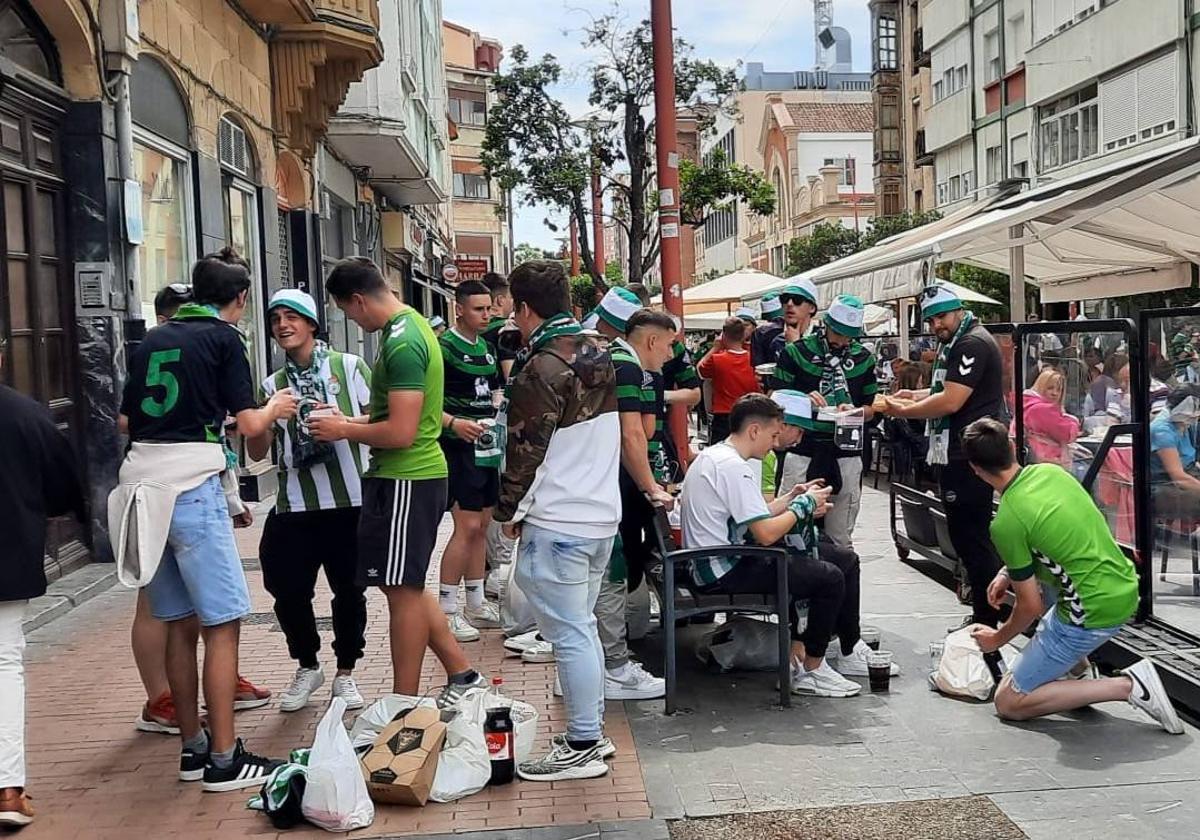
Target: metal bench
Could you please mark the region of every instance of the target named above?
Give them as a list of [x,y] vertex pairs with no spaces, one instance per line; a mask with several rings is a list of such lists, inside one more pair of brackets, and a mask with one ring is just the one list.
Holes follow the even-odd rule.
[[[694,549],[680,549],[676,546],[665,509],[657,508],[654,523],[656,557],[645,575],[661,603],[661,623],[665,637],[665,714],[675,713],[676,670],[676,623],[697,616],[710,616],[720,614],[776,615],[778,623],[779,661],[778,672],[780,702],[785,708],[791,705],[790,682],[790,652],[791,642],[788,614],[787,552],[782,548],[768,548],[752,546],[734,546]],[[696,588],[691,576],[690,565],[693,560],[716,557],[736,557],[742,562],[774,563],[777,573],[775,593],[734,595],[702,593]]]

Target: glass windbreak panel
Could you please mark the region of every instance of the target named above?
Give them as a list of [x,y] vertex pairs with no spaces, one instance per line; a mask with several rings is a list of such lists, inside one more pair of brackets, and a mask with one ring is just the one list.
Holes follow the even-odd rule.
[[1200,467],[1197,463],[1197,447],[1200,442],[1200,313],[1148,319],[1146,342],[1150,366],[1149,421],[1149,471],[1155,616],[1187,631],[1200,634]]
[[[1122,331],[1082,332],[1074,325],[1064,325],[1066,332],[1026,334],[1021,339],[1026,368],[1024,374],[1026,385],[1022,394],[1022,443],[1026,464],[1055,463],[1083,481],[1099,454],[1109,426],[1130,422],[1130,372],[1126,334]],[[1091,490],[1094,501],[1103,514],[1119,544],[1134,545],[1133,440],[1126,435],[1118,437],[1100,464]]]

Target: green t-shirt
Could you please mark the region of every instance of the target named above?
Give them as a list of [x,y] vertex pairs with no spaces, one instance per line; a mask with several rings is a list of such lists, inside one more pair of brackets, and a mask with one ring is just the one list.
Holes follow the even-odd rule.
[[1058,590],[1058,615],[1063,622],[1090,629],[1120,626],[1134,614],[1139,599],[1136,568],[1117,545],[1104,518],[1080,483],[1058,465],[1041,464],[1024,467],[1002,494],[999,509],[990,527],[991,538],[1013,580],[1024,580],[1033,575]]
[[369,416],[372,423],[386,421],[389,415],[389,393],[398,390],[416,390],[424,393],[416,437],[410,447],[399,449],[383,449],[372,446],[370,464],[365,476],[399,480],[443,478],[448,474],[446,461],[438,440],[442,430],[444,375],[443,361],[438,341],[424,317],[406,304],[383,328],[379,353],[372,372]]

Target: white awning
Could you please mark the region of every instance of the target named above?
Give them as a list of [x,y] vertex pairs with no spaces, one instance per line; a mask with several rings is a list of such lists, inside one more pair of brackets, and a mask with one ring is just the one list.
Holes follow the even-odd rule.
[[1200,261],[1200,140],[1193,138],[1018,194],[981,203],[806,274],[821,290],[823,303],[838,293],[850,292],[870,301],[892,300],[917,295],[936,262],[958,261],[1009,273],[1011,247],[1024,246],[1025,279],[1041,287],[1044,301],[1121,296],[1188,285],[1191,278],[1190,264]]
[[[760,298],[762,291],[782,282],[779,278],[772,274],[751,268],[745,268],[704,283],[684,289],[683,296],[685,304],[731,302]],[[662,304],[662,295],[658,294],[651,299],[651,305]]]

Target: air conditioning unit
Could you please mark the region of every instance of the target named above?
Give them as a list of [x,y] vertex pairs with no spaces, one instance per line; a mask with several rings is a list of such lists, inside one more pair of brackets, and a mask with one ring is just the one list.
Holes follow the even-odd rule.
[[227,117],[222,117],[219,122],[218,139],[218,155],[220,163],[228,169],[242,176],[250,176],[252,157],[246,132],[239,126]]

